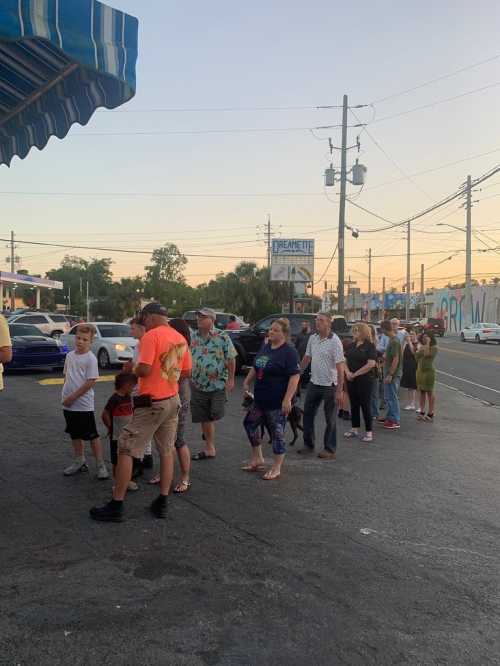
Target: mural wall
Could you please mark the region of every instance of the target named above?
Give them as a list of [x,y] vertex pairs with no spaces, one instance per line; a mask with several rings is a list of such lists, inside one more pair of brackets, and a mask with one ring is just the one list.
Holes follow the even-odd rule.
[[469,299],[467,298],[465,289],[450,290],[446,289],[440,289],[426,295],[427,317],[441,317],[445,320],[446,331],[457,334],[465,326],[477,322],[485,322],[500,323],[500,286],[483,286],[481,287],[473,287],[470,291]]

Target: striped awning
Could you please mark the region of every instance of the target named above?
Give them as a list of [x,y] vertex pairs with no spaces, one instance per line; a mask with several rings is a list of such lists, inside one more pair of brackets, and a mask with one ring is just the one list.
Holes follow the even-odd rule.
[[23,160],[33,146],[43,150],[51,136],[65,137],[74,123],[86,125],[97,107],[115,108],[130,100],[135,94],[135,69],[137,57],[138,31],[137,19],[94,0],[0,0],[0,164],[9,165],[16,154]]

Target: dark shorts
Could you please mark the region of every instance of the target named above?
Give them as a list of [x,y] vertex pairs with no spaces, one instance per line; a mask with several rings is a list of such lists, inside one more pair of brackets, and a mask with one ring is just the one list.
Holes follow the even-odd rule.
[[72,440],[78,440],[91,441],[97,439],[99,436],[96,425],[94,412],[85,412],[65,410],[63,411],[66,424],[65,432],[70,435]]
[[206,422],[217,421],[223,418],[225,413],[226,395],[225,390],[209,391],[201,391],[192,386],[191,399],[192,423],[202,423]]

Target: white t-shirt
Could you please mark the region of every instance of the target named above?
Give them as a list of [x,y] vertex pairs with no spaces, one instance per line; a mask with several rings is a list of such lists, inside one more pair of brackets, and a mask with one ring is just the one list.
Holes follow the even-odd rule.
[[338,376],[336,365],[338,363],[344,362],[343,346],[339,338],[335,333],[331,333],[327,338],[322,338],[317,334],[311,335],[308,341],[306,352],[307,356],[311,357],[311,382],[316,385],[323,386],[331,386],[337,383]]
[[[62,401],[81,387],[87,381],[91,379],[96,379],[99,377],[98,364],[95,355],[90,351],[84,354],[79,354],[75,351],[71,351],[66,356],[64,372],[65,380],[62,391]],[[70,407],[63,408],[70,411],[94,412],[94,389],[92,388],[79,398]]]

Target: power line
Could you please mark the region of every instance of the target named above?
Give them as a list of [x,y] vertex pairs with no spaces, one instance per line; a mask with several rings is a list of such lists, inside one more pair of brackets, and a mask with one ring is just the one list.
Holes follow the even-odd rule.
[[464,97],[482,92],[500,85],[500,81],[498,82],[492,83],[454,96],[442,99],[410,109],[376,119],[372,122],[375,124],[400,117],[433,107],[460,99]]
[[314,284],[315,285],[321,282],[324,278],[331,264],[332,263],[338,248],[338,241],[331,256],[328,264],[322,275],[319,279],[320,280],[315,281]]
[[101,113],[129,114],[138,113],[180,113],[203,112],[207,113],[212,112],[225,112],[274,111],[319,110],[342,108],[342,105],[305,105],[303,106],[267,106],[231,107],[177,107],[138,109],[110,110],[101,109]]
[[[21,240],[16,238],[16,243],[28,245],[32,245],[48,247],[55,247],[65,249],[75,249],[86,250],[92,252],[114,252],[130,254],[143,254],[152,255],[153,249],[146,250],[105,247],[101,247],[80,245],[70,245],[37,241],[33,241]],[[241,260],[248,259],[253,259],[262,260],[266,257],[258,256],[247,256],[243,257],[231,255],[217,255],[194,253],[181,253],[188,257],[216,258]],[[416,256],[423,256],[437,254],[443,254],[451,251],[462,252],[465,250],[448,250],[450,249],[412,253]],[[385,258],[406,256],[406,253],[398,253],[396,254],[388,254],[372,255],[372,258]],[[346,259],[366,259],[366,255],[358,255],[356,256],[347,256]],[[317,260],[324,260],[328,259],[333,261],[333,256],[329,257],[316,257]],[[5,238],[0,238],[0,242],[10,242],[10,240]],[[474,250],[477,252],[485,252],[488,250]],[[489,248],[495,252],[499,248]]]
[[64,197],[135,197],[162,198],[254,198],[277,197],[324,197],[323,193],[319,192],[291,192],[257,193],[185,193],[133,192],[65,192],[46,191],[42,192],[30,191],[0,191],[0,196],[48,196],[53,197],[57,196]]
[[[216,134],[239,134],[248,133],[301,132],[315,130],[329,130],[342,127],[338,125],[328,125],[311,128],[307,127],[264,128],[233,128],[211,129],[189,130],[135,130],[131,131],[77,132],[70,135],[72,137],[107,136],[152,136],[175,135],[193,135]],[[358,125],[354,125],[350,127],[358,127]]]
[[[364,126],[364,131],[371,140],[375,145],[383,154],[386,158],[402,175],[406,179],[413,184],[418,191],[423,194],[428,198],[432,200],[431,195],[422,188],[417,182],[413,180],[412,176],[406,173],[402,168],[387,151],[373,135],[369,130],[368,126]],[[350,111],[354,118],[359,122],[362,122],[351,108]]]
[[479,66],[492,62],[500,57],[500,53],[491,57],[471,64],[461,68],[422,83],[407,89],[389,95],[382,98],[377,99],[372,102],[372,104],[379,104],[381,103],[409,93],[435,83],[449,78]]
[[[389,224],[389,226],[384,228],[360,230],[359,231],[363,233],[375,233],[399,227],[418,219],[424,216],[454,200],[462,196],[465,191],[463,185],[461,189],[438,202],[432,206],[398,223],[390,223],[386,220]],[[473,181],[472,185],[474,187],[491,177],[500,171],[500,166],[496,166],[488,172]],[[376,213],[359,205],[351,200],[347,199],[350,204],[365,211],[373,216],[384,219]]]

